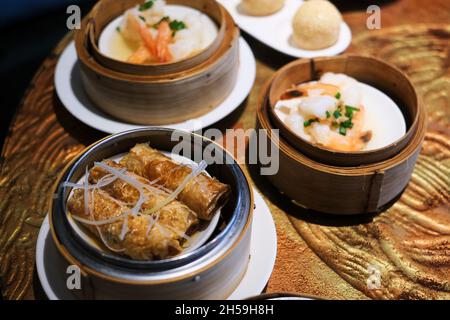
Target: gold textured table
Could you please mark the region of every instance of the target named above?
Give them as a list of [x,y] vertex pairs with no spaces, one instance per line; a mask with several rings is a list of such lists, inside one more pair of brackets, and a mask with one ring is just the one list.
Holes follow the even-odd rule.
[[[394,298],[400,299],[421,298],[450,299],[450,37],[450,1],[427,1],[396,0],[381,3],[382,30],[366,30],[366,7],[353,3],[339,2],[344,18],[353,30],[353,40],[348,52],[372,54],[394,64],[409,74],[424,102],[428,113],[428,129],[424,144],[410,183],[398,201],[386,211],[376,215],[353,217],[329,216],[310,212],[293,205],[263,178],[250,171],[253,181],[270,206],[277,227],[278,249],[276,264],[265,292],[287,291],[340,299]],[[44,297],[34,267],[35,244],[39,227],[45,217],[51,187],[63,166],[87,145],[106,135],[82,124],[66,111],[56,96],[53,83],[54,69],[59,55],[72,38],[68,34],[40,67],[28,89],[13,121],[0,158],[0,270],[4,297],[8,299],[28,299]],[[215,126],[219,128],[251,128],[255,126],[255,108],[260,87],[273,72],[291,59],[268,48],[247,36],[258,61],[256,82],[247,101],[228,117]],[[381,273],[381,285],[379,289],[368,289],[369,266],[377,266]]]

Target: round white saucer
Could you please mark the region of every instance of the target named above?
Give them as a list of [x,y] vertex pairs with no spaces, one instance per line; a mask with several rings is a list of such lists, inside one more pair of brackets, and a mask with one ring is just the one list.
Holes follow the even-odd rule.
[[327,48],[319,50],[306,50],[298,48],[292,44],[291,36],[292,34],[292,20],[295,13],[303,1],[297,0],[285,0],[284,7],[274,14],[265,16],[253,16],[245,14],[240,8],[241,0],[218,0],[231,14],[239,27],[264,44],[284,54],[299,58],[310,58],[324,56],[333,56],[342,52],[350,45],[352,36],[349,26],[344,22],[341,23],[339,38],[335,44]]
[[[143,127],[142,125],[130,124],[114,118],[99,110],[89,99],[82,86],[80,74],[74,42],[71,42],[65,49],[61,55],[57,64],[55,72],[55,86],[57,94],[62,103],[69,112],[77,119],[91,127],[107,133],[115,133],[138,128]],[[256,70],[256,63],[255,58],[249,46],[242,37],[239,39],[240,49],[240,62],[237,79],[234,88],[221,104],[209,112],[197,118],[192,119],[179,123],[164,125],[164,127],[190,131],[196,131],[213,124],[224,118],[237,108],[246,98],[250,91],[255,80]]]
[[[252,226],[252,235],[250,253],[250,258],[247,270],[239,285],[227,299],[244,299],[248,297],[257,295],[261,293],[268,281],[274,266],[277,248],[277,241],[275,225],[270,210],[259,193],[254,189],[254,195],[255,207]],[[49,299],[54,300],[75,300],[77,298],[73,292],[66,287],[66,271],[68,264],[59,253],[51,237],[49,227],[48,218],[45,218],[40,230],[37,241],[36,250],[36,264],[38,276],[43,289]]]

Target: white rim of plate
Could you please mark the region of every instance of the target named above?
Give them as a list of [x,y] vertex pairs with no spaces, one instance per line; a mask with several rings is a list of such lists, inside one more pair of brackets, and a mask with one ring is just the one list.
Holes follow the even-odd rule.
[[[242,29],[256,39],[275,50],[290,56],[300,58],[310,58],[326,56],[333,56],[341,53],[347,49],[351,42],[352,34],[348,25],[343,21],[341,24],[339,37],[336,43],[329,47],[318,50],[308,50],[300,49],[288,43],[292,32],[290,25],[293,17],[298,8],[302,5],[304,1],[294,0],[286,0],[282,9],[272,15],[262,16],[252,16],[239,13],[237,7],[242,0],[218,0],[230,13],[238,25]],[[269,34],[262,31],[265,27],[261,24],[265,19],[267,27],[278,32],[272,32],[273,37],[265,36]]]
[[[150,126],[145,126],[126,123],[116,119],[100,111],[87,97],[81,84],[79,71],[76,67],[77,60],[77,56],[74,42],[72,41],[64,50],[60,57],[55,70],[55,77],[54,79],[56,92],[64,107],[76,118],[80,121],[93,128],[108,133],[116,133],[128,130]],[[239,41],[240,48],[239,53],[239,66],[237,78],[235,85],[232,91],[219,106],[202,116],[179,123],[164,125],[163,127],[188,131],[195,131],[200,130],[215,123],[224,118],[240,106],[247,97],[250,92],[255,80],[256,74],[256,61],[252,51],[246,41],[241,37]]]
[[[246,272],[239,285],[227,299],[230,300],[239,300],[260,294],[266,285],[274,268],[277,250],[277,238],[275,224],[269,208],[258,191],[253,190],[254,195],[255,207],[252,223],[252,228],[250,254],[250,260]],[[38,277],[42,287],[45,293],[50,300],[60,300],[57,294],[52,287],[45,268],[44,251],[46,244],[47,237],[50,236],[50,229],[47,215],[42,224],[38,235],[36,247],[36,265]],[[76,299],[75,295],[66,292],[68,299]]]

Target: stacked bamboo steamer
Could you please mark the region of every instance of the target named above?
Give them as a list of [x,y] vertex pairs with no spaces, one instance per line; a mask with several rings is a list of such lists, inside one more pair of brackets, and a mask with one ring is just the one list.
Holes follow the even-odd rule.
[[[373,57],[346,55],[335,57],[297,60],[277,71],[264,87],[260,95],[257,113],[257,121],[259,128],[266,129],[268,143],[279,150],[279,169],[277,173],[267,177],[274,186],[297,204],[309,209],[334,214],[356,214],[380,211],[391,203],[402,191],[408,183],[421,147],[426,128],[426,116],[422,105],[409,79],[400,70]],[[282,92],[296,84],[318,79],[325,72],[343,73],[360,81],[376,87],[391,97],[399,105],[407,124],[407,133],[393,144],[376,150],[350,153],[331,151],[311,144],[295,135],[277,118],[273,109],[276,102]],[[271,130],[279,128],[279,136]]]
[[98,41],[102,31],[112,20],[120,16],[128,9],[142,3],[142,0],[100,0],[83,21],[81,29],[75,33],[75,42],[83,86],[90,99],[103,111],[121,120],[131,123],[147,125],[161,125],[181,122],[205,114],[221,103],[234,87],[239,65],[239,30],[229,13],[220,4],[213,0],[168,0],[166,4],[187,6],[196,9],[209,16],[218,26],[218,34],[213,42],[203,51],[189,58],[171,63],[158,63],[146,65],[139,65],[112,59],[99,51]]

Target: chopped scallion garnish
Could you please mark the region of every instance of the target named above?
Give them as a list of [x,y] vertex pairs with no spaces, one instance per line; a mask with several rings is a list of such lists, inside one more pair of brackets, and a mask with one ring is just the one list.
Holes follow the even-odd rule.
[[180,30],[185,29],[186,27],[185,23],[182,21],[174,20],[170,22],[169,25],[172,31],[173,31],[172,36],[175,36],[176,32]]
[[333,113],[333,115],[337,120],[340,116],[341,117],[342,114],[341,113],[339,110],[335,110]]
[[304,127],[308,127],[309,126],[314,122],[318,122],[319,120],[317,118],[314,118],[304,121]]
[[339,132],[340,134],[345,136],[347,131],[347,129],[345,127],[341,126],[339,128]]
[[346,105],[345,106],[345,111],[346,109],[345,115],[349,118],[351,119],[353,116],[353,112],[355,111],[359,111],[360,109],[358,108]]
[[327,119],[331,117],[331,115],[329,111],[326,111],[326,117]]
[[140,5],[138,10],[140,11],[144,11],[150,9],[153,5],[155,0],[149,0],[144,3]]
[[339,100],[341,97],[341,93],[339,92],[337,92],[335,96],[335,98]]
[[341,123],[341,127],[342,126],[345,128],[352,128],[353,126],[353,124],[351,120],[349,120],[351,119],[347,120]]

